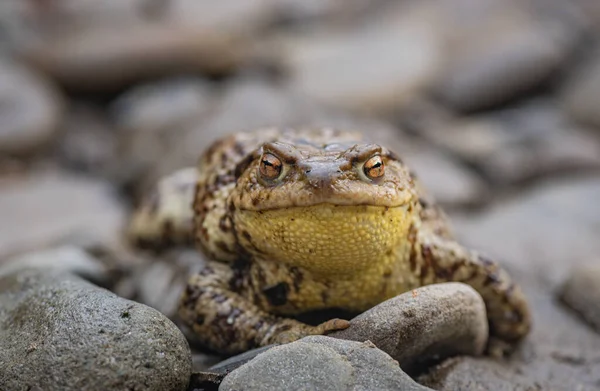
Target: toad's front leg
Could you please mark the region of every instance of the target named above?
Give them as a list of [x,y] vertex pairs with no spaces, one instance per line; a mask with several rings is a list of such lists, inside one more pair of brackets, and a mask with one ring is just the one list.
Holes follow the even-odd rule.
[[249,298],[244,297],[232,288],[234,273],[229,265],[216,262],[209,262],[203,270],[189,280],[187,287],[180,300],[179,315],[183,322],[194,331],[200,343],[218,352],[229,354],[239,353],[250,349],[275,343],[289,342],[308,335],[323,334],[348,327],[349,322],[339,319],[333,319],[316,326],[307,325],[296,320],[274,316],[262,310]]
[[486,305],[490,327],[490,354],[502,353],[499,349],[505,350],[523,338],[529,332],[531,325],[530,311],[524,295],[521,290],[512,280],[508,273],[497,264],[480,255],[476,252],[467,249],[452,240],[424,232],[420,235],[417,252],[421,269],[419,273],[423,284],[452,281],[462,282],[470,285],[480,293]]

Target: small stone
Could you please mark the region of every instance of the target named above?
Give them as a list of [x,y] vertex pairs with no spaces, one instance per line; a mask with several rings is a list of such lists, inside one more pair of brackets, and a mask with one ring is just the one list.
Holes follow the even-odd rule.
[[105,182],[89,179],[81,176],[57,172],[34,172],[23,177],[0,179],[0,255],[0,260],[10,255],[35,249],[62,244],[69,244],[85,248],[98,247],[110,248],[117,245],[121,241],[122,231],[125,221],[125,210],[117,199],[115,190]]
[[596,330],[600,333],[600,266],[597,264],[583,265],[573,268],[569,277],[563,287],[560,297],[564,303],[578,313]]
[[50,142],[58,129],[62,114],[63,106],[62,97],[50,82],[41,75],[21,64],[4,59],[0,59],[0,124],[0,154],[25,155],[38,151]]
[[3,388],[13,390],[38,389],[63,391],[74,390],[186,390],[191,372],[191,353],[187,342],[177,327],[159,312],[143,305],[124,299],[69,274],[45,269],[27,269],[0,279],[0,367],[4,369],[0,375]]
[[311,336],[292,343],[272,348],[227,375],[219,387],[221,391],[234,390],[304,390],[308,389],[323,390],[404,390],[424,391],[429,389],[418,384],[402,371],[396,361],[369,342],[344,341],[322,336]]
[[398,361],[403,370],[411,372],[424,363],[456,355],[481,355],[488,339],[488,324],[485,305],[480,295],[470,286],[460,283],[445,283],[425,286],[400,295],[376,306],[351,320],[349,328],[329,334],[332,337],[357,341],[369,341]]

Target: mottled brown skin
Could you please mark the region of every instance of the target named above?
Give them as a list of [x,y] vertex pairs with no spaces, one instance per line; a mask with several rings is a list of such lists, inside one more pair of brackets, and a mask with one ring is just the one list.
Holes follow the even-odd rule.
[[[510,276],[495,263],[454,241],[443,213],[424,192],[414,176],[395,154],[377,145],[365,143],[360,134],[326,129],[285,131],[262,129],[252,133],[240,133],[221,140],[211,146],[201,159],[193,205],[195,237],[202,251],[212,259],[201,273],[192,277],[181,299],[179,315],[204,344],[217,351],[235,353],[268,344],[290,341],[312,334],[322,334],[347,327],[348,322],[336,318],[315,327],[299,322],[292,317],[308,311],[336,308],[359,312],[408,290],[432,283],[459,281],[469,284],[481,294],[487,306],[491,335],[502,346],[512,346],[528,333],[530,326],[530,315],[523,293],[511,280]],[[191,202],[192,195],[184,191],[179,199],[170,191],[152,208],[142,206],[135,217],[147,226],[170,227],[167,231],[154,228],[132,229],[132,236],[141,242],[172,242],[184,235],[172,227],[186,227],[177,221],[189,221],[191,214],[180,208],[182,215],[174,216],[172,203]],[[183,183],[191,177],[179,174]]]

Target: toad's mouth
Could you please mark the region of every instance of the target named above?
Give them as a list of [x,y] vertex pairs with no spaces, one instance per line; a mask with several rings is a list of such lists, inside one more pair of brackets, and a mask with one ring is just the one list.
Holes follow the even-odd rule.
[[350,273],[363,270],[376,263],[381,257],[390,256],[397,249],[399,242],[406,238],[412,219],[412,209],[406,205],[395,207],[360,205],[336,205],[324,203],[311,206],[295,207],[262,211],[239,211],[236,215],[235,224],[238,236],[245,246],[258,257],[302,267],[320,274]]

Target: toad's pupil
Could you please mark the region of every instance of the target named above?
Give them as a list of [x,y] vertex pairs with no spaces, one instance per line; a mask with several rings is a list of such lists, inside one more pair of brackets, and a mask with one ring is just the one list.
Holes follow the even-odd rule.
[[385,170],[384,169],[384,165],[382,160],[380,156],[375,156],[366,161],[364,167],[364,171],[366,175],[370,178],[378,178],[384,175]]
[[262,176],[268,179],[273,179],[277,178],[280,174],[282,169],[282,163],[278,158],[271,154],[265,154],[261,160],[260,168],[260,172]]

